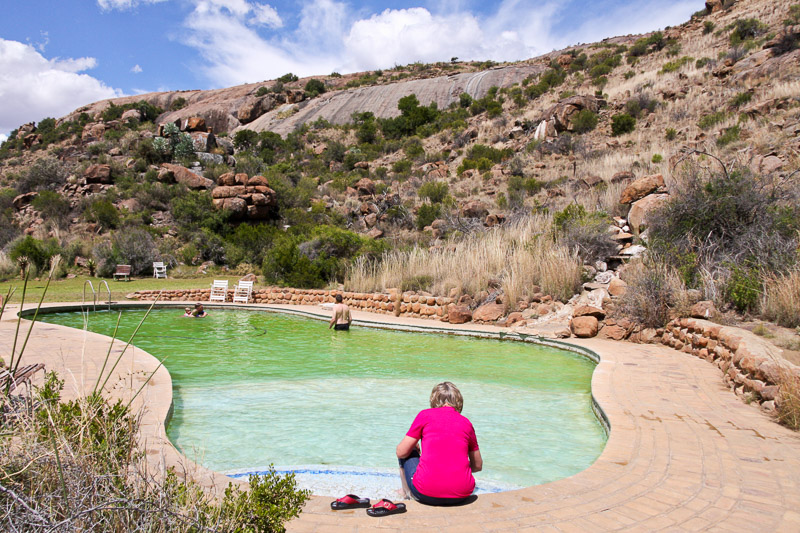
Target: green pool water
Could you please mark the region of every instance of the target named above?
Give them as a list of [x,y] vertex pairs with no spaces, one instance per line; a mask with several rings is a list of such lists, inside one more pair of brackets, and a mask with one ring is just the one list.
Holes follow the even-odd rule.
[[[210,468],[222,471],[262,468],[266,465],[325,465],[376,468],[396,466],[394,450],[419,410],[427,408],[431,389],[438,381],[453,381],[464,394],[464,413],[474,424],[484,460],[484,470],[475,478],[512,486],[528,486],[567,477],[588,467],[600,454],[607,438],[591,409],[590,382],[595,363],[570,352],[515,342],[383,330],[354,326],[350,332],[331,332],[325,322],[279,313],[212,309],[207,319],[183,318],[179,309],[155,309],[140,330],[133,343],[162,360],[173,378],[174,412],[167,435],[183,453]],[[89,330],[111,336],[118,312],[97,312],[89,313]],[[123,311],[118,337],[127,340],[145,311]],[[43,321],[81,328],[84,320],[79,312],[44,315]]]

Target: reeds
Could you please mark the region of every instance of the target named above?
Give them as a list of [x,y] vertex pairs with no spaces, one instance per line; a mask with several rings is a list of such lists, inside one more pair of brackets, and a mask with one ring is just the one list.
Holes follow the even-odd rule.
[[462,237],[451,238],[441,247],[430,249],[415,247],[406,251],[391,251],[376,262],[356,261],[349,270],[346,283],[348,289],[367,292],[406,287],[411,280],[428,280],[426,289],[436,295],[465,294],[476,295],[499,280],[506,305],[510,308],[519,300],[531,295],[535,286],[539,286],[542,292],[564,300],[571,297],[580,284],[582,264],[577,256],[552,239],[551,218],[544,216],[530,216],[507,226],[474,232]]

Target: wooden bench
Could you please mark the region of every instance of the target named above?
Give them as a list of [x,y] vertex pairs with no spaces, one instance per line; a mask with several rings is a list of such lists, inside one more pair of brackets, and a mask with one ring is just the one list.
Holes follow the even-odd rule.
[[114,281],[121,277],[123,277],[126,281],[130,281],[129,276],[130,278],[131,272],[131,265],[117,265],[116,270],[113,275]]
[[30,385],[30,380],[33,375],[40,370],[44,370],[44,364],[39,363],[18,368],[17,371],[12,374],[10,370],[4,368],[0,373],[0,392],[5,392],[9,393],[22,384]]

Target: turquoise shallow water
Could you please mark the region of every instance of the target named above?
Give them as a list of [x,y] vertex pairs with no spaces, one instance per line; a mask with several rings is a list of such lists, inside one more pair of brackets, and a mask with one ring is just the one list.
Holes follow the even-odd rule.
[[[182,318],[179,309],[154,309],[133,343],[163,360],[174,381],[174,414],[167,431],[170,438],[183,453],[210,468],[221,471],[261,469],[267,465],[323,465],[380,468],[397,466],[393,451],[419,410],[427,408],[431,387],[446,379],[458,385],[465,399],[463,414],[474,423],[485,466],[476,479],[508,486],[528,486],[567,477],[588,467],[600,455],[607,437],[591,411],[590,382],[595,363],[570,352],[515,342],[380,330],[354,326],[350,332],[330,332],[325,322],[276,313],[214,309],[206,319]],[[117,316],[117,312],[90,313],[89,330],[111,335]],[[124,311],[118,337],[126,341],[145,312]],[[82,328],[83,320],[79,313],[46,314],[44,321]]]

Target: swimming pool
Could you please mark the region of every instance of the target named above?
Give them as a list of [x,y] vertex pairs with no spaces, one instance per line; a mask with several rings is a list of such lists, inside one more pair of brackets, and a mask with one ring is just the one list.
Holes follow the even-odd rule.
[[[174,413],[166,433],[183,454],[212,469],[232,474],[263,470],[272,462],[280,470],[298,470],[298,480],[319,494],[339,495],[349,480],[371,475],[370,496],[382,496],[381,477],[393,488],[397,485],[394,449],[418,411],[427,407],[432,386],[447,379],[459,386],[465,399],[463,412],[474,424],[484,460],[484,471],[476,476],[480,488],[491,491],[539,484],[569,476],[587,468],[602,452],[607,436],[592,412],[590,382],[595,363],[578,354],[541,346],[513,342],[355,327],[349,332],[330,332],[325,322],[280,313],[214,309],[206,319],[183,318],[179,309],[154,309],[133,343],[164,361],[173,378]],[[97,311],[89,315],[89,330],[111,335],[118,313]],[[118,337],[126,341],[144,314],[144,310],[123,311]],[[84,320],[79,312],[44,315],[43,321],[81,328]]]

